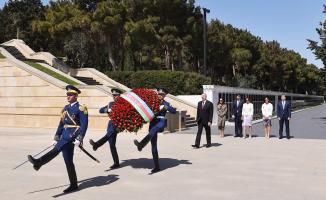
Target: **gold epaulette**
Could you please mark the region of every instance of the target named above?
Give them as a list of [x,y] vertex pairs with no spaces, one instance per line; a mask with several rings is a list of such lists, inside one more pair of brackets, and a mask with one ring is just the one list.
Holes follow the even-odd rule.
[[88,113],[87,108],[84,104],[80,104],[79,109],[79,110],[85,114],[86,116]]

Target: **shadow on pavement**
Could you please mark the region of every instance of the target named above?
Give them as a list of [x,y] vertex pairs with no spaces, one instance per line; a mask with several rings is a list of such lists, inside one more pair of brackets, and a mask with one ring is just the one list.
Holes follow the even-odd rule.
[[[223,144],[217,143],[211,143],[211,147],[217,147],[222,145]],[[206,145],[205,146],[206,148]]]
[[[106,176],[98,176],[82,180],[78,181],[79,185],[79,189],[75,192],[77,192],[84,189],[94,187],[98,187],[110,184],[118,180],[118,175],[110,175]],[[69,186],[69,184],[65,184],[67,185],[62,185],[54,187],[43,189],[34,191],[27,193],[29,194],[46,191]],[[71,193],[61,193],[53,196],[51,197],[55,198],[69,194]]]
[[233,134],[224,134],[224,137],[233,137]]
[[326,117],[312,117],[314,118],[310,118],[313,119],[326,120]]
[[[131,166],[132,168],[139,169],[151,169],[155,166],[154,165],[153,159],[149,158],[137,158],[139,159],[134,159],[122,160],[124,161],[120,164],[120,168],[128,166]],[[187,160],[181,160],[170,158],[161,158],[159,159],[161,171],[178,166],[178,165],[193,164]],[[104,170],[106,171],[110,171],[109,168],[108,170]]]

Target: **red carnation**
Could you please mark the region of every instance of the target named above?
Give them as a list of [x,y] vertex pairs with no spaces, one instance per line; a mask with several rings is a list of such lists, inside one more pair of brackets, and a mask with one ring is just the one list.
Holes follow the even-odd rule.
[[[116,131],[121,132],[125,130],[126,130],[130,132],[136,132],[142,127],[145,122],[141,116],[128,101],[127,101],[121,97],[116,100],[111,109],[110,116],[112,123],[116,126],[118,130]],[[156,92],[150,89],[147,89],[140,88],[136,89],[133,89],[132,92],[138,95],[149,107],[154,113],[157,113],[159,109],[160,101]]]

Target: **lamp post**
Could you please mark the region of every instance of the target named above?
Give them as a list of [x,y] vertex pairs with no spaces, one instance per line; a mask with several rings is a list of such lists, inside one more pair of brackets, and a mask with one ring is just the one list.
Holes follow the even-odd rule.
[[205,75],[207,74],[207,64],[206,60],[207,52],[207,29],[206,14],[211,12],[210,11],[210,10],[206,8],[203,8],[203,33],[204,51],[203,60],[204,62],[203,67]]

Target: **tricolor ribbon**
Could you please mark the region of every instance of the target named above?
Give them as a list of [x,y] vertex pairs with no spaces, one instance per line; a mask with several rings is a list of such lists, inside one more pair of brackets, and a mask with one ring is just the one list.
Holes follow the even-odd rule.
[[121,95],[121,97],[127,101],[133,106],[146,122],[148,122],[152,120],[154,116],[154,114],[153,112],[143,100],[136,94],[132,92],[127,92]]

